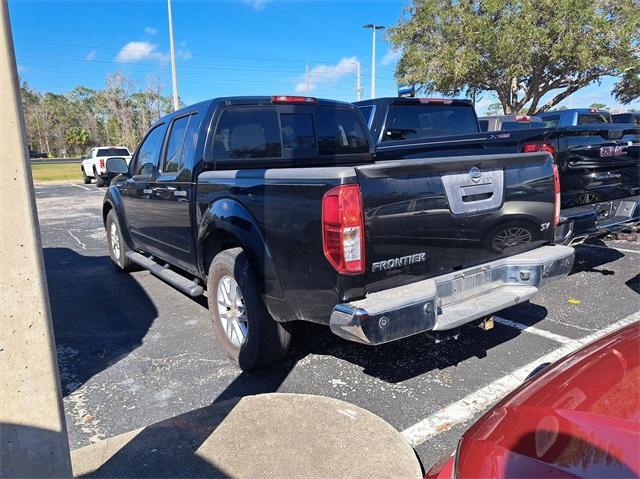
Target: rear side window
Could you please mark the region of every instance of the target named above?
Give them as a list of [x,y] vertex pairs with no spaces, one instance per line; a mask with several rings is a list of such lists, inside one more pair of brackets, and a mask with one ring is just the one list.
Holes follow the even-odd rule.
[[135,175],[152,175],[158,163],[166,126],[162,124],[155,127],[145,138],[138,151],[135,170]]
[[224,110],[220,119],[213,142],[213,157],[217,160],[248,159],[273,158],[281,157],[282,153],[281,147],[277,113],[275,107],[235,107]]
[[129,156],[130,152],[125,148],[99,148],[96,156],[100,157],[107,156]]
[[190,118],[190,116],[186,116],[175,120],[172,124],[168,140],[163,171],[166,173],[177,173],[182,169],[183,155],[183,147],[186,133]]
[[577,125],[593,124],[597,124],[610,123],[609,119],[607,115],[594,113],[592,114],[578,114]]
[[411,139],[423,139],[444,136],[478,133],[478,124],[473,109],[468,107],[420,105],[394,105],[389,109],[383,141]]
[[326,156],[367,153],[369,149],[368,144],[367,136],[355,112],[351,110],[346,110],[333,108],[319,107],[315,110],[316,131],[319,155]]
[[481,132],[485,132],[488,131],[489,125],[489,121],[487,120],[479,120],[479,124],[480,130]]
[[374,109],[373,105],[368,105],[370,106],[364,106],[358,107],[358,109],[362,115],[364,119],[366,124],[370,127],[371,126],[372,114]]
[[547,115],[542,118],[543,123],[546,128],[553,128],[557,127],[558,124],[560,119],[560,114],[556,114],[552,115]]

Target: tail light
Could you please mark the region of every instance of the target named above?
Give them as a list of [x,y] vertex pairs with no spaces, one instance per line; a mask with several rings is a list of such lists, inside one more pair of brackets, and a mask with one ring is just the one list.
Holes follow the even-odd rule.
[[553,144],[546,143],[525,143],[522,151],[526,153],[539,152],[546,152],[550,153],[553,158],[556,159],[556,150]]
[[332,266],[340,273],[349,275],[364,274],[365,266],[364,231],[363,212],[360,187],[356,185],[341,185],[330,190],[323,196],[322,207],[323,250],[325,256]]
[[531,117],[526,115],[522,116],[516,116],[515,119],[516,122],[529,122],[531,121]]
[[561,192],[559,174],[558,168],[556,164],[553,164],[553,169],[554,191],[554,212],[553,225],[557,227],[559,223],[561,204]]
[[101,168],[105,168],[105,160],[103,159],[99,159],[99,167]]
[[273,104],[274,103],[305,103],[316,104],[318,99],[312,97],[296,96],[272,96],[271,100]]
[[[559,223],[561,203],[561,192],[558,167],[554,162],[553,167],[554,193],[554,216],[553,223],[556,227]],[[556,149],[552,144],[546,143],[526,143],[523,147],[523,152],[527,153],[538,152],[547,152],[552,156],[555,161],[556,157]]]

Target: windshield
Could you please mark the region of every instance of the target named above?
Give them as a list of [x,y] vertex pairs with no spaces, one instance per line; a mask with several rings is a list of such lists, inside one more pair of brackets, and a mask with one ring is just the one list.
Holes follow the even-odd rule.
[[394,105],[389,109],[383,141],[411,139],[423,139],[443,136],[460,135],[478,133],[478,125],[473,109],[469,107],[448,105],[444,106],[422,105]]

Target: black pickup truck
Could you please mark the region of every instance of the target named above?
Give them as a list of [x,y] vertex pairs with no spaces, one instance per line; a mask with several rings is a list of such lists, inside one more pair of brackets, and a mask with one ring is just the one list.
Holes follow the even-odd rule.
[[[565,244],[578,244],[587,238],[622,229],[640,222],[640,124],[611,124],[604,113],[587,110],[572,110],[541,115],[547,127],[495,132],[481,132],[472,102],[465,100],[391,97],[355,102],[367,122],[377,146],[375,152],[377,161],[456,155],[489,155],[510,153],[547,151],[553,156],[559,169],[561,190],[561,218],[555,241]],[[565,126],[572,119],[577,122],[576,126]],[[523,235],[520,240],[528,241],[529,236]]]
[[[482,320],[493,312],[531,298],[542,285],[571,271],[573,248],[552,244],[558,203],[552,158],[548,153],[469,156],[374,162],[369,132],[356,108],[350,104],[303,97],[237,97],[216,99],[187,107],[159,120],[140,143],[128,167],[123,159],[109,159],[106,166],[113,179],[104,199],[103,216],[111,259],[123,271],[139,265],[193,297],[206,291],[216,336],[230,358],[244,370],[261,367],[278,360],[286,351],[290,340],[290,322],[298,320],[328,324],[335,335],[373,346],[426,331],[451,333],[464,324]],[[536,234],[527,245],[495,242],[495,234],[525,221],[535,225]]]

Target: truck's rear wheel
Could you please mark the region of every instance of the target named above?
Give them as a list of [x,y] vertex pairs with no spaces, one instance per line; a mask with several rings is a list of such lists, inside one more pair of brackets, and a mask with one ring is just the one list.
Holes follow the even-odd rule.
[[223,251],[215,256],[210,266],[207,285],[209,309],[212,315],[214,330],[218,341],[230,359],[244,371],[263,368],[281,359],[287,352],[291,338],[290,333],[270,316],[261,298],[247,258],[241,247]]
[[91,177],[87,176],[86,172],[85,171],[83,166],[82,169],[81,167],[82,171],[83,180],[84,184],[90,184],[91,182]]
[[116,212],[112,208],[109,212],[106,219],[106,231],[108,248],[111,260],[118,269],[124,271],[131,271],[137,268],[126,255],[126,253],[129,249],[123,236],[120,227]]
[[94,174],[96,181],[96,186],[98,187],[102,187],[106,185],[106,183],[104,179],[100,176],[98,174],[96,170],[94,168]]

